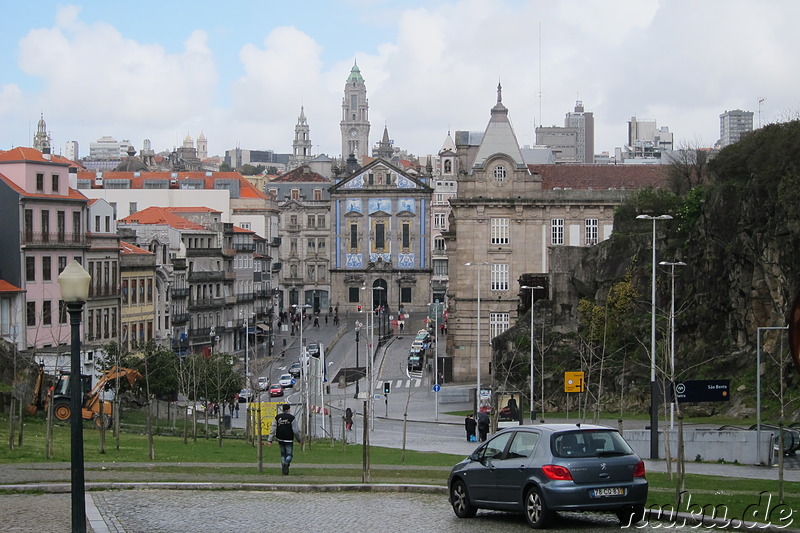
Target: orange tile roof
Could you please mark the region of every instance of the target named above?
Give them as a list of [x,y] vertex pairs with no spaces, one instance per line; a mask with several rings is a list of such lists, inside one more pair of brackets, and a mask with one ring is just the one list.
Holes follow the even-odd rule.
[[144,254],[155,255],[149,251],[127,242],[120,241],[120,252],[123,254]]
[[208,229],[199,224],[190,221],[174,213],[171,209],[157,206],[151,206],[119,220],[117,225],[142,224],[162,224],[167,225],[176,229],[183,229],[209,231]]
[[[211,177],[204,171],[177,171],[177,178],[173,177],[173,172],[167,171],[138,172],[139,176],[134,176],[134,172],[110,171],[102,171],[102,179],[121,179],[130,180],[132,189],[144,189],[144,181],[161,180],[177,180],[177,189],[181,182],[188,180],[203,180],[204,189],[214,190],[215,180],[220,179],[236,179],[240,185],[240,198],[256,198],[267,199],[266,195],[254,186],[238,172],[211,172]],[[102,189],[104,186],[93,183],[97,172],[91,171],[78,173],[78,179],[91,180],[93,189]]]
[[17,292],[25,292],[23,289],[19,288],[4,280],[0,279],[0,293]]
[[0,151],[0,162],[13,162],[26,161],[40,163],[65,165],[81,169],[85,168],[82,165],[57,154],[51,154],[49,159],[45,158],[42,152],[34,148],[26,147],[16,147],[6,151]]
[[250,230],[245,229],[234,225],[233,227],[234,233],[240,233],[255,234],[255,232]]
[[557,164],[555,165],[527,165],[531,172],[542,176],[542,189],[566,188],[603,190],[608,189],[627,189],[631,190],[642,189],[650,186],[659,188],[666,185],[666,165],[633,165],[589,164],[585,165],[577,164]]

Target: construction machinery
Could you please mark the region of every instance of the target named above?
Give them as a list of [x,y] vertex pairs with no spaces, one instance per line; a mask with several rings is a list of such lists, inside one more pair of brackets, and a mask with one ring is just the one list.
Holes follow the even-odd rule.
[[[142,377],[138,371],[116,366],[105,372],[92,388],[90,375],[81,375],[82,405],[82,419],[91,420],[96,427],[110,428],[113,417],[112,402],[101,402],[101,393],[109,382],[118,378],[125,378],[131,386]],[[63,370],[53,390],[52,396],[54,417],[62,421],[68,421],[71,416],[70,389],[71,373]],[[44,378],[44,368],[41,364],[34,391],[33,399],[28,408],[28,413],[34,413],[39,409],[46,409],[48,399],[41,400]]]

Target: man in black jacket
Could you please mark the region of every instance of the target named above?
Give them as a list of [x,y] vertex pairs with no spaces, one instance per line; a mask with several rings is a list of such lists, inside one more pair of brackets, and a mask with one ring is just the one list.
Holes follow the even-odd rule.
[[469,414],[465,419],[466,438],[468,442],[472,442],[476,440],[476,433],[477,423],[475,419],[473,414]]
[[280,447],[282,474],[288,476],[289,467],[293,457],[293,445],[295,438],[302,444],[302,439],[301,434],[298,428],[296,419],[293,415],[289,413],[291,406],[287,403],[283,405],[283,412],[279,413],[274,419],[268,439],[268,445],[271,446],[274,439],[277,439]]

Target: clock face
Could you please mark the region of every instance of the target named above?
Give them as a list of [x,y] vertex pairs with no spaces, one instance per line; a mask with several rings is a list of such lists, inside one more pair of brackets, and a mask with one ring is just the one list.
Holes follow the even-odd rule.
[[358,130],[354,129],[351,129],[349,132],[350,136],[354,138],[358,135]]

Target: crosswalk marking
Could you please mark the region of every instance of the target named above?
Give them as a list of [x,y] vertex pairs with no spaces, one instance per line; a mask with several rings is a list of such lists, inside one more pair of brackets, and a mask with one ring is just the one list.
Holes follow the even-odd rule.
[[[417,388],[421,386],[423,380],[419,379],[411,378],[413,379],[398,379],[392,384],[393,389],[408,388]],[[391,382],[393,380],[386,380],[378,383],[377,382],[375,386],[376,390],[383,390],[383,383],[387,381]]]

